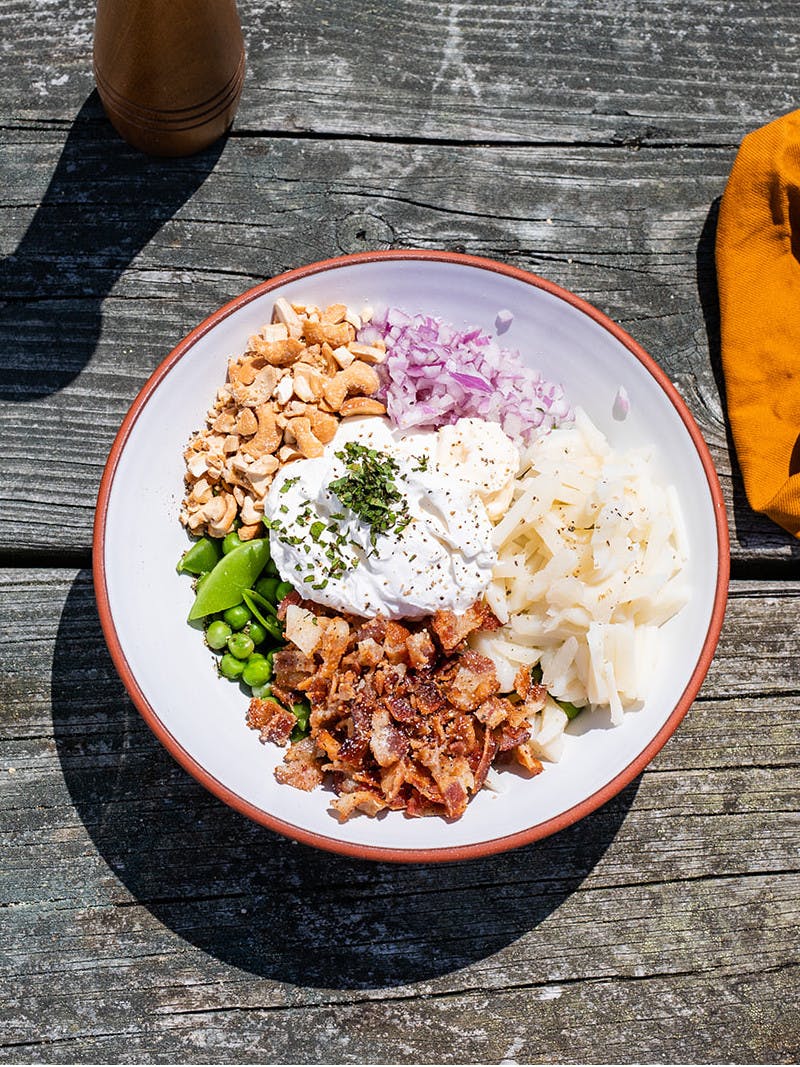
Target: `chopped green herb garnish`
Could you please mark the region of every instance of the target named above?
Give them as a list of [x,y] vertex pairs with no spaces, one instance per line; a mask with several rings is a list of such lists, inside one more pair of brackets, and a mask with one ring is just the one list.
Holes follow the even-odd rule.
[[393,529],[399,533],[407,526],[411,519],[405,498],[396,485],[395,478],[400,468],[392,457],[356,442],[347,442],[343,450],[334,454],[345,464],[348,473],[332,482],[329,487],[344,504],[371,527],[371,537],[373,546],[378,535]]

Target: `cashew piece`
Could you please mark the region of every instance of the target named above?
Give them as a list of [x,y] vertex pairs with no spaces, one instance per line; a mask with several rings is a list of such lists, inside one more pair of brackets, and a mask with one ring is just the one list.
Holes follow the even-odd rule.
[[366,397],[355,397],[347,400],[341,405],[340,414],[343,417],[362,415],[386,415],[386,409],[385,405],[374,399]]
[[308,409],[308,416],[310,420],[312,432],[323,444],[329,443],[335,435],[338,428],[338,421],[336,417],[326,413],[316,408],[312,407]]
[[207,523],[208,533],[215,537],[223,537],[230,531],[237,512],[237,506],[234,497],[229,494],[221,494],[207,503],[203,509]]
[[324,381],[323,376],[311,366],[305,365],[298,365],[294,368],[293,377],[293,387],[295,395],[303,402],[315,402],[323,397]]
[[252,456],[257,457],[265,453],[274,453],[281,443],[281,434],[276,425],[274,412],[269,404],[262,404],[256,411],[258,423],[258,430],[254,437],[242,447],[242,451]]
[[322,455],[324,451],[324,446],[311,430],[311,424],[308,417],[298,417],[290,420],[288,424],[288,428],[294,436],[299,451],[307,458],[316,458]]
[[352,364],[336,374],[325,388],[324,395],[326,400],[336,412],[340,409],[347,396],[353,394],[370,395],[376,392],[380,384],[380,379],[374,368],[356,359]]

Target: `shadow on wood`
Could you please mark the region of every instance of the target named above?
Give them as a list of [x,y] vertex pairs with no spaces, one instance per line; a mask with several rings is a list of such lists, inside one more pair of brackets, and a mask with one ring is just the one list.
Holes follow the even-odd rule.
[[91,574],[82,570],[71,588],[60,620],[52,671],[54,733],[66,783],[79,815],[99,851],[129,893],[112,891],[108,906],[145,909],[181,937],[220,960],[257,975],[301,985],[344,988],[395,986],[451,972],[495,953],[546,919],[580,884],[613,840],[636,794],[638,780],[607,805],[577,825],[542,842],[499,856],[453,865],[424,864],[399,866],[348,859],[293,843],[237,815],[197,785],[163,750],[129,701],[106,650],[95,607]]
[[51,395],[75,379],[94,353],[101,326],[102,302],[120,276],[161,227],[190,198],[213,169],[224,141],[189,159],[165,160],[145,156],[122,141],[105,117],[96,92],[91,93],[76,116],[47,189],[16,251],[0,263],[0,399],[23,402]]

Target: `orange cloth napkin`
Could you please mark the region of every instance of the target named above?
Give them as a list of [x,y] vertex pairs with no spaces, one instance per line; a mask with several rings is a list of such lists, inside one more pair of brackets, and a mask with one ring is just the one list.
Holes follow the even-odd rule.
[[749,503],[754,510],[762,512],[795,536],[800,536],[800,111],[795,111],[747,135],[741,144],[721,202],[716,242],[716,259],[720,302],[722,359],[730,423]]

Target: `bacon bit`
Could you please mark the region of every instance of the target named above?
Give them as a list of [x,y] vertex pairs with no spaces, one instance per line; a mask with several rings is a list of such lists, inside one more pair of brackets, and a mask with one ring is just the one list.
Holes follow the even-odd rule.
[[275,681],[281,688],[296,689],[315,671],[315,665],[313,660],[300,650],[289,648],[275,652],[273,659],[273,665]]
[[377,763],[382,767],[387,767],[395,764],[407,754],[409,747],[409,741],[403,732],[391,724],[389,710],[380,707],[373,712],[370,748]]
[[436,649],[429,633],[425,628],[416,633],[410,634],[406,641],[406,647],[410,664],[414,668],[419,670],[432,666],[436,658]]
[[487,657],[473,650],[467,650],[461,655],[454,679],[447,695],[451,703],[462,710],[475,710],[487,699],[499,692],[499,684],[493,662]]
[[432,619],[431,626],[439,641],[444,652],[448,653],[453,651],[473,632],[480,630],[494,631],[502,625],[486,603],[478,601],[460,617],[450,610],[441,610],[436,612]]
[[[484,606],[476,603],[462,618],[445,611],[412,628],[378,617],[365,623],[316,610],[324,627],[320,643],[309,656],[291,646],[275,654],[273,695],[288,707],[303,693],[310,703],[310,734],[296,758],[287,752],[286,767],[275,774],[280,782],[308,789],[314,775],[293,765],[315,760],[317,774],[328,775],[338,796],[331,806],[342,822],[358,812],[373,815],[389,807],[415,817],[433,815],[453,820],[463,814],[472,796],[483,786],[494,756],[527,742],[531,732],[524,700],[517,704],[498,696],[499,684],[492,660],[461,645],[465,637],[483,623],[495,629],[497,618]],[[520,760],[527,767],[533,755],[528,751]]]
[[290,605],[300,605],[302,602],[302,598],[296,590],[292,590],[287,596],[283,598],[277,608],[277,617],[279,621],[285,621],[286,611]]
[[315,744],[311,738],[304,738],[292,746],[284,758],[284,763],[276,768],[275,777],[279,783],[286,784],[305,791],[312,791],[324,781],[324,776],[315,757]]
[[376,815],[387,806],[386,802],[373,791],[365,789],[342,795],[331,802],[331,806],[340,822],[346,821],[356,810],[360,810],[367,814],[372,816]]
[[411,633],[404,625],[390,620],[386,625],[386,630],[383,645],[386,658],[393,664],[410,662],[407,646],[407,640],[411,637]]
[[529,723],[522,726],[513,726],[508,724],[502,729],[499,739],[499,751],[504,752],[515,748],[529,739],[530,735]]
[[264,743],[268,742],[283,746],[287,744],[294,728],[297,724],[297,720],[293,713],[273,700],[264,700],[253,697],[249,706],[246,721],[250,729],[259,730],[260,740]]
[[509,718],[514,709],[514,705],[510,701],[493,695],[475,710],[475,715],[477,719],[491,729],[498,726]]
[[526,740],[516,747],[513,751],[514,758],[527,770],[534,776],[543,771],[543,765],[539,759],[533,754],[533,743]]

